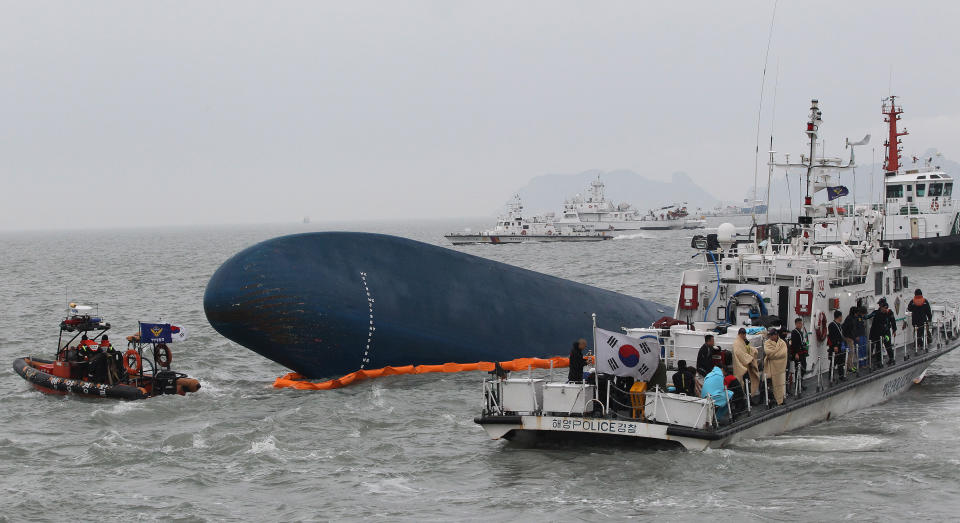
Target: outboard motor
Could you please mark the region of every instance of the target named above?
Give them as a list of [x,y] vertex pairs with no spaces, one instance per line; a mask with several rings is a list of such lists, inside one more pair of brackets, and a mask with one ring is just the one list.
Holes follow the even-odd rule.
[[154,379],[154,391],[156,395],[167,394],[177,394],[177,380],[180,376],[175,372],[167,370],[162,370],[157,373]]

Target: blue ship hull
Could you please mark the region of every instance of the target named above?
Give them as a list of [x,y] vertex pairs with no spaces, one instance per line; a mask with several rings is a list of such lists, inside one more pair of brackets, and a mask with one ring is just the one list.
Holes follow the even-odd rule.
[[600,325],[613,330],[623,326],[647,326],[662,315],[663,306],[645,300],[565,280],[459,252],[395,236],[368,233],[324,232],[292,235],[268,240],[241,251],[225,262],[210,279],[203,299],[208,322],[223,336],[309,378],[335,377],[359,370],[390,366],[511,360],[515,358],[567,355],[573,340],[591,336],[591,313],[597,313]]

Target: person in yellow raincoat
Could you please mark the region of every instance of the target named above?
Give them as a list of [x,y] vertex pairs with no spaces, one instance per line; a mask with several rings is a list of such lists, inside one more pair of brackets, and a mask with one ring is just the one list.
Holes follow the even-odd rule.
[[759,393],[760,383],[758,365],[758,350],[750,346],[747,337],[745,328],[740,328],[738,332],[738,336],[733,345],[733,363],[734,373],[736,377],[740,382],[742,387],[747,390],[744,381],[744,375],[748,375],[750,383],[750,395],[755,396]]
[[775,400],[778,405],[782,405],[785,393],[786,373],[786,369],[788,357],[788,350],[786,342],[780,338],[780,332],[776,329],[772,329],[769,333],[768,339],[764,344],[764,372],[766,377],[771,381]]

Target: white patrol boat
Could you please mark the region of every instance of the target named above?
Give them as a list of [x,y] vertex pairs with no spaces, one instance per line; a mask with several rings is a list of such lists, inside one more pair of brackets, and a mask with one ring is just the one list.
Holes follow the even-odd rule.
[[598,175],[596,180],[592,181],[585,197],[578,194],[564,202],[563,209],[559,223],[566,225],[587,225],[600,229],[606,229],[616,231],[623,231],[638,230],[642,217],[637,209],[635,209],[628,203],[615,204],[605,199],[605,186]]
[[[624,334],[606,332],[593,342],[599,372],[580,383],[556,382],[536,377],[508,378],[502,373],[484,381],[482,413],[475,419],[493,439],[530,438],[567,439],[587,436],[674,446],[695,450],[720,447],[742,440],[778,434],[890,400],[920,380],[930,363],[960,345],[960,309],[954,305],[934,304],[926,329],[913,329],[907,305],[913,295],[896,250],[880,242],[880,230],[873,226],[858,243],[821,243],[816,240],[814,217],[817,211],[809,191],[820,164],[815,151],[822,112],[814,99],[806,131],[811,149],[806,159],[808,191],[797,223],[756,225],[748,236],[740,237],[732,224],[723,224],[716,234],[694,237],[693,244],[703,258],[700,267],[683,271],[671,321],[660,320],[652,327],[623,328]],[[746,329],[752,347],[760,346],[758,384],[745,379],[738,398],[723,387],[714,394],[684,395],[650,384],[653,373],[643,356],[653,353],[653,364],[662,364],[668,377],[677,372],[679,360],[695,363],[706,335],[713,335],[720,349],[730,349],[740,328]],[[836,310],[845,314],[853,307],[875,310],[881,301],[888,303],[896,328],[872,343],[857,338],[846,362],[838,361],[828,350],[828,328]],[[803,323],[798,332],[808,352],[805,365],[792,364],[779,377],[785,379],[783,402],[779,405],[770,394],[767,371],[778,366],[771,362],[765,370],[761,341],[771,329],[793,324],[798,317]],[[726,355],[714,355],[720,362],[705,379],[728,382],[716,373],[731,374]],[[879,319],[877,315],[864,327],[867,333]],[[759,401],[745,399],[760,391]]]
[[698,218],[689,217],[685,206],[667,206],[644,215],[627,203],[615,204],[605,199],[605,186],[599,177],[592,181],[585,197],[579,194],[565,201],[559,224],[564,225],[585,225],[600,229],[607,229],[612,231],[661,230],[686,228],[691,229],[705,227],[706,220],[702,216]]
[[[830,235],[845,236],[857,240],[862,239],[865,228],[861,226],[862,216],[871,221],[881,220],[882,241],[899,249],[899,257],[902,263],[910,266],[956,264],[960,262],[960,207],[952,198],[953,178],[934,163],[935,157],[923,158],[923,166],[904,170],[901,161],[902,150],[900,137],[908,134],[906,129],[899,131],[897,124],[903,111],[893,95],[883,101],[882,112],[888,125],[888,137],[884,144],[886,148],[881,204],[863,205],[824,206],[820,215],[837,214],[848,219],[840,221],[835,229],[829,226],[820,231],[827,240]],[[914,165],[920,159],[913,157]]]
[[599,230],[586,224],[570,224],[558,223],[552,213],[527,219],[523,217],[523,205],[519,195],[515,195],[507,207],[507,213],[499,217],[495,228],[475,233],[468,232],[445,234],[445,238],[455,245],[484,243],[495,244],[534,242],[577,242],[600,241],[614,238],[612,233],[606,228]]

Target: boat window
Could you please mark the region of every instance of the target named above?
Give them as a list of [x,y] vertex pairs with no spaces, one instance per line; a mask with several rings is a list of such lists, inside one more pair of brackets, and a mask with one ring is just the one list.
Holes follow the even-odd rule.
[[943,192],[943,183],[931,183],[929,189],[928,196],[935,197],[942,196]]
[[899,198],[903,197],[903,186],[898,184],[899,185],[887,185],[887,198]]
[[926,176],[919,176],[918,175],[917,180],[925,180],[926,178]]
[[875,295],[883,295],[883,272],[876,272],[875,275]]
[[916,196],[921,197],[925,196],[925,184],[920,184],[919,182],[916,186]]
[[952,188],[953,184],[951,183],[946,183],[944,189],[944,191],[943,195],[946,196],[952,196]]
[[902,289],[902,269],[894,269],[894,291],[897,292]]
[[906,185],[906,192],[911,192],[912,190],[912,185]]
[[523,225],[523,229],[525,230],[529,229],[529,225]]

